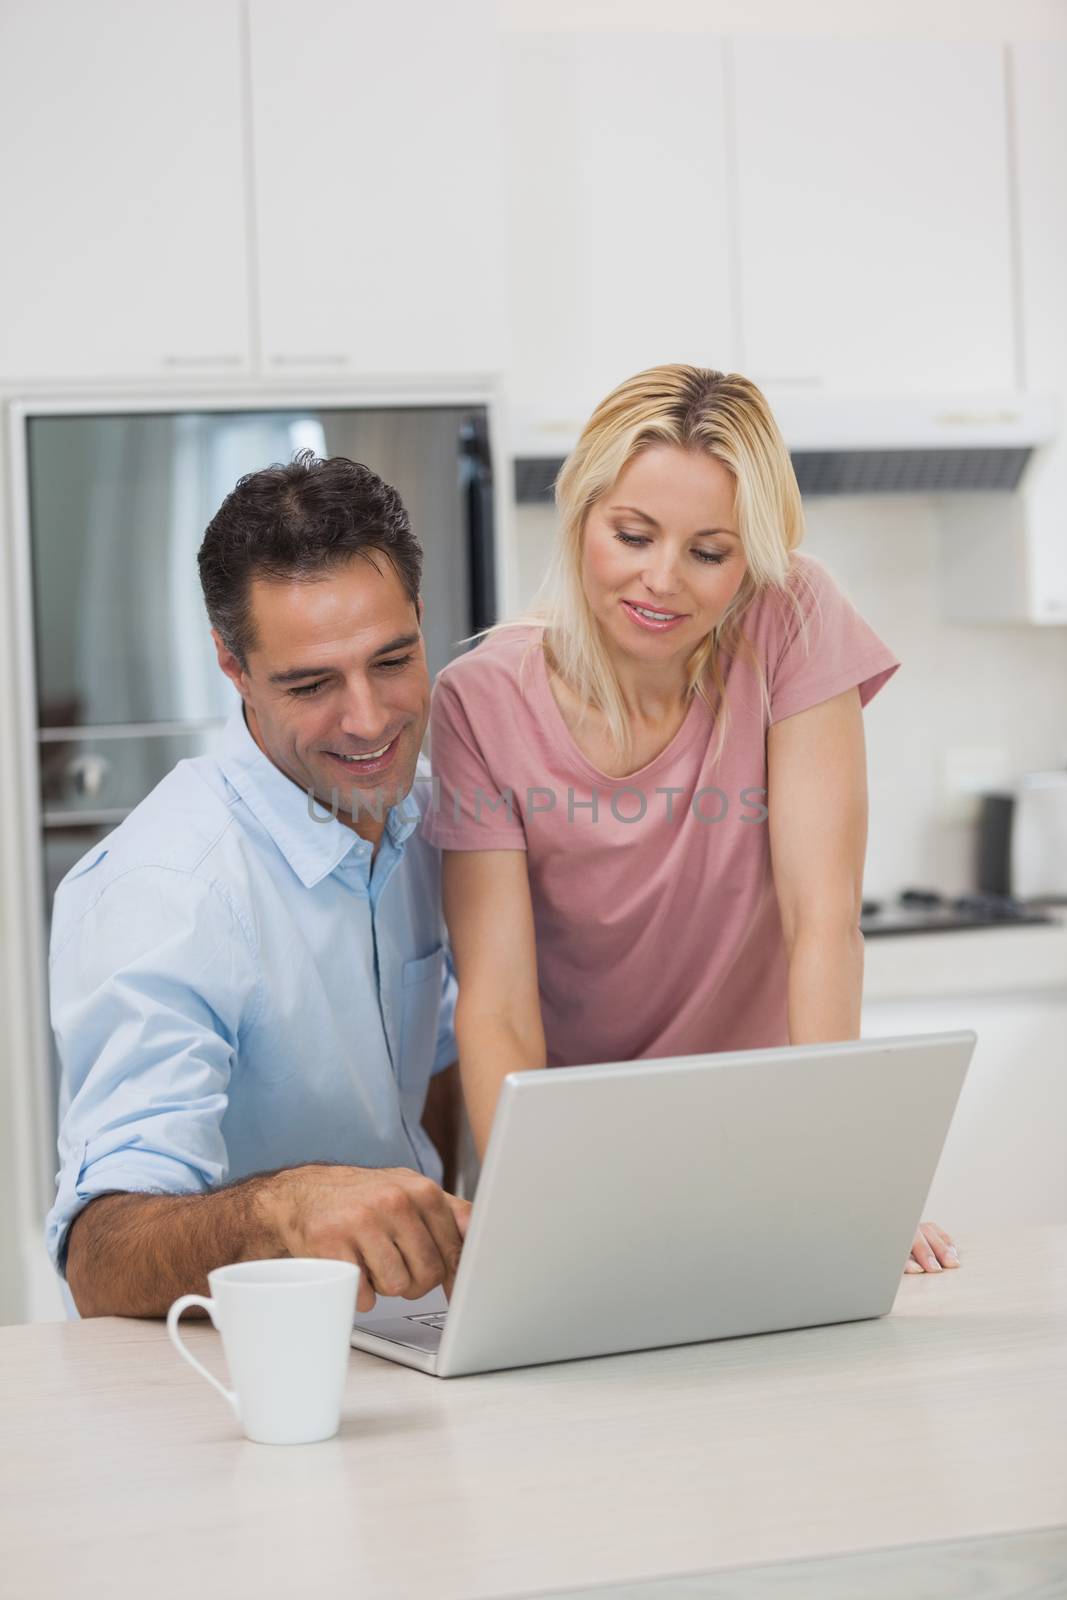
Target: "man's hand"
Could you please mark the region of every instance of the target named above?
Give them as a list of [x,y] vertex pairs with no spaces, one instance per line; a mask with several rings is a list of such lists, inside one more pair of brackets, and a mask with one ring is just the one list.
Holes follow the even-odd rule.
[[920,1225],[912,1246],[910,1256],[904,1267],[905,1273],[936,1272],[946,1268],[957,1268],[960,1264],[958,1252],[951,1238],[936,1224],[925,1222]]
[[310,1165],[279,1172],[263,1188],[259,1196],[266,1218],[291,1257],[321,1257],[354,1261],[361,1269],[357,1310],[371,1311],[377,1294],[416,1299],[441,1284],[450,1297],[470,1212],[470,1203],[452,1196],[427,1177],[403,1168],[367,1169],[342,1166]]

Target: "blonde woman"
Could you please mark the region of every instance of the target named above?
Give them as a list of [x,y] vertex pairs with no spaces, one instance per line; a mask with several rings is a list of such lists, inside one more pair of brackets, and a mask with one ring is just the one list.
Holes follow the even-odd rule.
[[[762,393],[744,377],[675,364],[640,373],[615,389],[595,411],[559,478],[561,526],[548,576],[527,618],[502,627],[439,675],[431,715],[432,758],[439,787],[426,830],[444,852],[444,900],[459,982],[456,1024],[463,1086],[476,1145],[484,1153],[502,1078],[514,1070],[859,1038],[863,962],[859,915],[868,813],[862,709],[900,664],[814,560],[797,553],[804,531],[800,497],[787,450]],[[921,1225],[907,1269],[935,1271],[958,1264],[952,1241],[934,1224]]]

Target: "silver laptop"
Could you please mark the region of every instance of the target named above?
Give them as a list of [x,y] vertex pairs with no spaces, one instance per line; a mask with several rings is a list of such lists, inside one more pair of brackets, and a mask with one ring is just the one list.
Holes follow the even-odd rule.
[[876,1317],[890,1311],[976,1041],[973,1031],[947,1033],[511,1074],[502,1089],[450,1305],[440,1291],[418,1302],[391,1300],[357,1319],[351,1344],[441,1377]]

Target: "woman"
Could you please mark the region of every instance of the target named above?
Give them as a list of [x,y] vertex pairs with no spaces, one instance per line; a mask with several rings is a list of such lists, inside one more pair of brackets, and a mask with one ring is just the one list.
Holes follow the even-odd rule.
[[[800,498],[788,452],[762,394],[743,377],[675,364],[640,373],[617,388],[595,411],[557,483],[561,530],[549,573],[528,617],[500,628],[438,677],[431,718],[433,764],[440,787],[426,830],[444,852],[444,899],[459,983],[456,1025],[464,1090],[476,1145],[484,1153],[501,1081],[514,1070],[859,1038],[863,962],[859,921],[867,811],[862,709],[899,665],[817,562],[796,552],[804,531]],[[958,1262],[951,1240],[934,1224],[922,1224],[907,1268],[935,1271]]]

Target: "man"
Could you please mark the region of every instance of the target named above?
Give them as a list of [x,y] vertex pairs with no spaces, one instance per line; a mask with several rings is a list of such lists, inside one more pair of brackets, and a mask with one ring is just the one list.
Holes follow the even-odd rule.
[[442,1145],[454,1144],[455,1048],[451,1025],[455,991],[444,949],[437,854],[420,838],[414,782],[431,690],[421,634],[421,551],[397,494],[364,466],[303,452],[290,464],[242,478],[207,529],[198,560],[219,665],[241,695],[218,755],[183,762],[62,882],[55,899],[51,959],[52,1016],[63,1067],[58,1194],[47,1224],[48,1245],[82,1315],[162,1316],[177,1295],[203,1288],[207,1271],[222,1263],[284,1255],[342,1257],[363,1267],[358,1306],[369,1310],[377,1293],[415,1297],[453,1281],[470,1206],[441,1189],[442,1162],[426,1130],[437,1110]]

